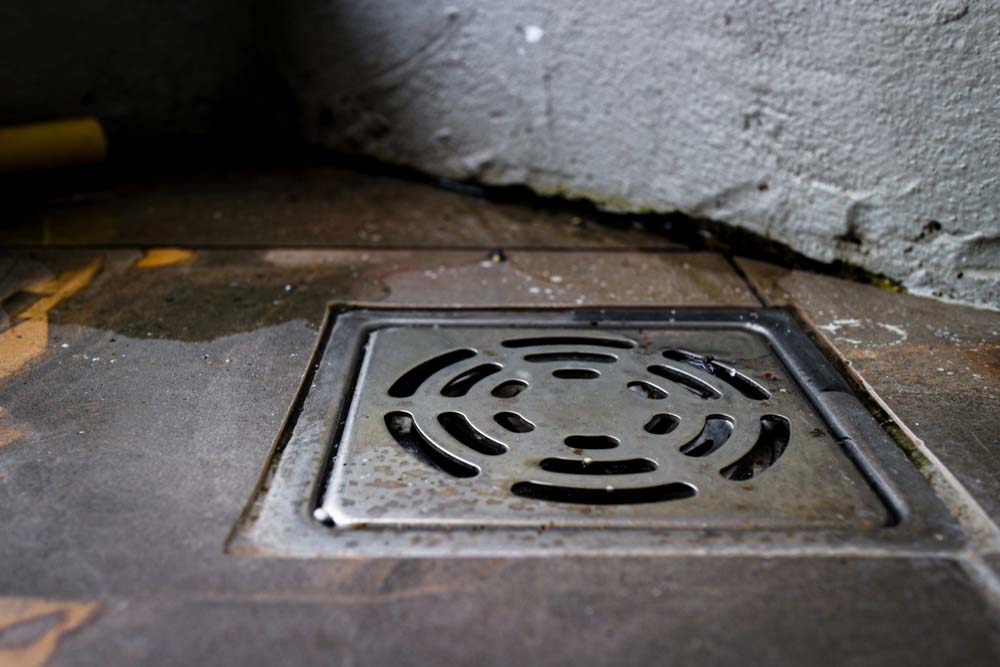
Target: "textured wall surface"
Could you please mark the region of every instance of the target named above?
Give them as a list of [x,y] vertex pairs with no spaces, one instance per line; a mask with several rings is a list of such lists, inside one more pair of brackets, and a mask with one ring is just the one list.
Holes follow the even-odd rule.
[[627,1],[612,3],[445,0],[353,0],[154,2],[73,4],[60,0],[41,0],[0,9],[0,123],[89,113],[133,134],[247,132],[250,140],[292,126],[310,141],[416,167],[434,174],[498,184],[525,184],[540,192],[588,198],[613,211],[683,211],[745,227],[822,261],[842,259],[896,279],[916,291],[1000,308],[1000,0],[846,0],[824,3],[796,0]]
[[272,39],[278,66],[303,107],[305,132],[312,140],[455,178],[471,178],[494,184],[526,184],[540,192],[591,198],[610,210],[682,211],[750,228],[820,260],[842,259],[897,279],[914,291],[1000,307],[1000,4],[992,1],[849,1],[816,3],[806,0],[606,3],[448,0],[388,2],[312,2],[275,18]]

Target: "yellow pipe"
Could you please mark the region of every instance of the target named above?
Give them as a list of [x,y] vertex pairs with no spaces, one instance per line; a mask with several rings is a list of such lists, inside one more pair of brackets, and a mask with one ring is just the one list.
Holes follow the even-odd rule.
[[0,128],[0,174],[88,164],[104,160],[107,153],[107,140],[101,124],[94,118],[88,117],[49,122],[36,123]]

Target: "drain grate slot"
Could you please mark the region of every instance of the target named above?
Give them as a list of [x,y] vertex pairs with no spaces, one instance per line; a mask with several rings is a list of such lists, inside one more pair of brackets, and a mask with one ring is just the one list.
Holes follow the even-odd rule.
[[665,378],[681,385],[686,389],[695,395],[703,399],[709,399],[716,400],[722,398],[722,393],[707,383],[689,374],[666,366],[658,365],[653,365],[646,368],[650,373]]
[[646,432],[657,435],[663,435],[671,433],[679,425],[680,421],[676,415],[661,413],[653,416],[643,427]]
[[620,443],[618,439],[611,436],[603,435],[572,435],[565,438],[564,443],[571,448],[580,450],[593,449],[612,449],[618,447]]
[[524,357],[524,360],[530,363],[571,362],[596,363],[615,363],[617,358],[611,355],[598,353],[584,352],[563,352],[541,353],[529,354]]
[[600,372],[592,369],[557,369],[552,372],[553,377],[561,379],[596,379],[600,377]]
[[476,351],[469,349],[461,349],[448,352],[427,360],[408,371],[392,384],[388,391],[389,395],[396,398],[403,398],[412,396],[423,383],[434,374],[446,368],[476,355]]
[[575,336],[548,336],[546,337],[522,338],[502,341],[502,346],[508,348],[519,348],[543,346],[575,346],[579,345],[590,346],[598,346],[619,349],[630,349],[635,347],[635,343],[628,340]]
[[730,367],[716,361],[710,356],[702,356],[683,350],[671,349],[663,352],[663,356],[672,360],[684,362],[717,377],[731,386],[748,398],[755,400],[766,400],[771,397],[769,392],[744,374]]
[[491,438],[471,424],[466,416],[455,412],[447,412],[438,415],[438,421],[448,434],[467,447],[483,455],[496,456],[506,453],[509,449],[506,445]]
[[388,413],[385,417],[386,426],[399,445],[406,451],[419,460],[454,477],[462,478],[473,477],[479,473],[477,468],[453,456],[430,440],[420,430],[411,414],[404,412],[399,411]]
[[601,460],[596,461],[589,458],[578,460],[559,458],[546,458],[539,462],[539,467],[545,471],[564,474],[579,475],[618,475],[641,474],[655,471],[658,467],[655,461],[647,459]]
[[720,415],[711,415],[706,418],[702,431],[692,440],[680,447],[680,452],[691,457],[704,457],[714,453],[728,441],[734,430],[734,423],[731,418]]
[[568,503],[588,505],[622,505],[665,502],[693,498],[697,493],[695,488],[686,483],[671,483],[647,487],[617,489],[612,486],[598,489],[562,486],[533,482],[518,482],[511,487],[511,492],[522,497],[560,503]]
[[737,461],[721,470],[720,474],[727,479],[738,481],[748,480],[774,465],[783,455],[790,441],[790,427],[788,419],[779,415],[766,415],[760,418],[760,434],[752,449]]
[[458,375],[448,382],[441,390],[441,394],[446,397],[455,398],[466,395],[471,388],[477,383],[489,376],[499,372],[503,369],[501,365],[493,363],[487,363],[475,367]]
[[661,388],[651,383],[644,381],[631,381],[626,386],[634,392],[648,399],[655,400],[661,400],[668,398],[668,393]]
[[494,419],[500,426],[513,433],[527,433],[533,431],[535,428],[534,424],[515,412],[505,412],[494,414]]
[[498,385],[491,391],[491,395],[500,398],[513,398],[529,387],[528,383],[521,380],[509,380]]

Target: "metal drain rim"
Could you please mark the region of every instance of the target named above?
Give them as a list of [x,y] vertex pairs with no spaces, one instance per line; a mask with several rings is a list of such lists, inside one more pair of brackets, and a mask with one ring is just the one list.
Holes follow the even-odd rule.
[[[444,309],[419,310],[334,307],[327,339],[318,351],[316,377],[306,391],[298,421],[291,426],[287,446],[279,454],[230,541],[230,551],[264,554],[310,556],[391,554],[424,555],[520,555],[562,553],[668,553],[701,552],[778,553],[807,550],[835,553],[939,552],[956,548],[966,539],[926,483],[811,342],[789,312],[782,309],[646,309],[536,310]],[[824,403],[816,405],[846,449],[878,484],[900,520],[893,528],[865,531],[819,528],[791,533],[767,529],[708,531],[695,526],[664,530],[627,529],[592,531],[450,528],[443,532],[429,528],[345,530],[325,528],[311,517],[322,493],[332,446],[339,434],[341,407],[336,402],[350,387],[368,333],[385,326],[436,325],[456,319],[482,327],[554,325],[593,332],[608,328],[649,327],[743,329],[763,335],[807,394],[823,395]]]

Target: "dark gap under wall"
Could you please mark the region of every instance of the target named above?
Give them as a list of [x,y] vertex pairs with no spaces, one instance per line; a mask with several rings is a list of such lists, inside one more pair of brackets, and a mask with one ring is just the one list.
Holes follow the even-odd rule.
[[388,164],[366,157],[331,153],[322,149],[309,148],[312,159],[364,172],[429,184],[466,195],[500,203],[518,204],[538,209],[571,213],[583,219],[614,228],[640,228],[696,250],[709,250],[719,252],[729,257],[738,256],[765,261],[787,268],[805,270],[852,280],[894,291],[906,291],[899,282],[888,277],[839,260],[827,263],[810,258],[781,243],[749,230],[719,221],[689,216],[683,213],[621,213],[602,210],[593,201],[538,194],[526,186],[492,186],[470,181],[457,181],[432,176],[409,167]]
[[[889,278],[840,261],[825,263],[807,257],[783,244],[748,230],[714,220],[696,218],[680,213],[621,213],[605,211],[589,200],[541,195],[524,186],[489,186],[470,181],[457,181],[431,176],[413,168],[385,163],[368,157],[342,153],[290,140],[290,133],[279,133],[249,142],[225,135],[210,138],[173,137],[169,141],[159,138],[138,142],[132,137],[118,143],[112,127],[109,133],[109,161],[104,164],[58,171],[7,176],[0,184],[0,197],[4,197],[5,209],[0,214],[0,225],[30,219],[41,201],[56,199],[122,182],[185,173],[211,172],[229,168],[272,168],[278,166],[328,165],[373,175],[399,179],[445,189],[464,195],[498,203],[515,204],[541,210],[568,213],[586,221],[618,229],[639,228],[695,250],[710,250],[732,257],[737,256],[761,260],[792,269],[800,269],[849,279],[896,291],[904,291],[899,283]],[[116,150],[124,142],[129,149]]]

